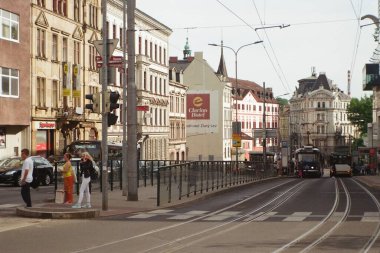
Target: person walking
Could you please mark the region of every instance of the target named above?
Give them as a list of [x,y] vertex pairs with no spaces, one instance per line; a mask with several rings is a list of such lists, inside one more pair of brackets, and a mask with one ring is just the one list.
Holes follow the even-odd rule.
[[86,195],[86,203],[83,207],[87,208],[91,208],[91,204],[90,199],[90,197],[91,199],[89,186],[91,179],[90,174],[91,176],[91,170],[94,170],[93,163],[94,165],[93,159],[89,153],[88,152],[84,152],[81,154],[82,158],[80,164],[80,175],[82,179],[82,182],[80,188],[78,201],[74,206],[73,204],[72,208],[82,208],[81,203],[82,205],[83,198],[85,193]]
[[30,184],[33,180],[33,160],[29,157],[30,151],[29,153],[29,149],[22,149],[21,152],[21,157],[23,161],[20,184],[21,186],[21,194],[22,198],[26,205],[26,207],[32,207],[32,204],[30,192]]
[[64,187],[65,195],[65,204],[72,204],[73,202],[73,191],[74,175],[74,171],[70,160],[72,157],[70,153],[65,153],[64,156],[65,163],[63,166]]

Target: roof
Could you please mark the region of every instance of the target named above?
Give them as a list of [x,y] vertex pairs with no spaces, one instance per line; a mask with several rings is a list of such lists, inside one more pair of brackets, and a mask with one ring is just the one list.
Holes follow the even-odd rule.
[[184,60],[178,60],[178,57],[170,57],[169,62],[169,69],[171,69],[175,68],[177,71],[178,72],[182,71],[184,72],[185,70],[190,64],[193,60],[195,58],[191,57],[190,57]]
[[[242,100],[250,91],[257,102],[264,102],[263,95],[263,87],[252,81],[237,79],[237,86],[239,91],[238,100]],[[278,103],[276,99],[273,97],[273,93],[271,89],[272,88],[266,88],[266,91],[267,95],[265,101],[265,102],[272,103]],[[236,83],[236,79],[234,78],[228,78],[231,83],[233,87],[234,87]]]

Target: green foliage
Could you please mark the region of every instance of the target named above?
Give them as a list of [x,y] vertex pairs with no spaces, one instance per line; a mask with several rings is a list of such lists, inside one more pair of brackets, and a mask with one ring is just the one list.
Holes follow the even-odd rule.
[[282,110],[284,106],[289,104],[289,101],[286,99],[277,97],[276,99],[279,104],[280,109]]
[[372,123],[372,96],[368,97],[366,96],[361,98],[360,99],[360,100],[356,98],[352,98],[348,107],[347,108],[348,119],[351,123],[357,127],[359,131],[361,136],[366,133],[367,133],[367,125],[368,123]]

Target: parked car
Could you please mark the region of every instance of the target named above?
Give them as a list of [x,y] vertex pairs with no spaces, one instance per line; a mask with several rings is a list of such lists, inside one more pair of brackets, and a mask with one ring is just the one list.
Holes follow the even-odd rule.
[[[20,157],[13,157],[12,160],[7,163],[8,166],[2,166],[0,173],[0,183],[11,184],[16,186],[20,186],[21,176],[22,167],[23,161]],[[38,156],[31,156],[34,164],[34,174],[36,173],[38,179],[42,185],[50,185],[53,180],[53,167],[48,160],[42,157]]]
[[19,164],[23,162],[22,161],[21,157],[11,157],[4,159],[0,161],[0,172],[2,172],[11,168],[17,167],[21,165]]

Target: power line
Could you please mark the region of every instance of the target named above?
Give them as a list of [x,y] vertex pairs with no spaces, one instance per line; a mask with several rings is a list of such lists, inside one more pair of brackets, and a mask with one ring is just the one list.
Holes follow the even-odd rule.
[[354,72],[353,70],[355,66],[359,45],[361,34],[360,17],[362,9],[363,1],[361,0],[359,9],[359,13],[357,13],[353,5],[352,0],[350,0],[351,5],[354,10],[357,20],[357,26],[355,38],[355,42],[353,52],[352,58],[350,71],[351,75],[351,79],[352,77]]
[[[283,87],[286,89],[285,85],[271,57],[270,56],[268,51],[264,43],[260,44],[262,45],[267,56],[270,62],[278,77]],[[228,7],[218,0],[216,0],[216,1],[230,12],[236,17],[244,23],[250,28],[253,30],[256,30],[242,18],[238,15],[232,10]],[[259,40],[262,40],[261,36],[256,32],[257,37],[258,35]]]

